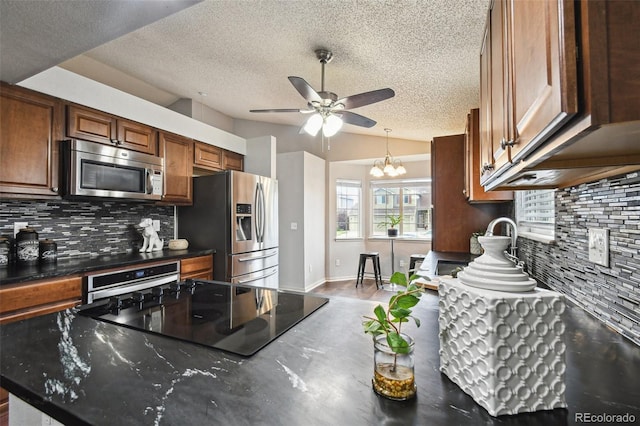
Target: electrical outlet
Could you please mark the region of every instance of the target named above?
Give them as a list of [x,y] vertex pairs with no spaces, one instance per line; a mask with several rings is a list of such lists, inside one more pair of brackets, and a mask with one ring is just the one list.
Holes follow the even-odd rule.
[[15,238],[18,232],[23,228],[28,227],[28,222],[14,222],[14,238]]
[[335,266],[338,267],[342,264],[341,263],[340,259],[335,259]]
[[609,267],[609,230],[605,228],[588,228],[589,237],[588,244],[589,261],[593,262],[602,266]]
[[296,230],[298,229],[298,225],[297,222],[291,222],[290,227],[291,230]]
[[404,260],[400,260],[399,263],[400,268],[404,268],[405,266],[405,262]]
[[153,229],[157,232],[161,231],[160,230],[160,220],[153,220],[152,223]]

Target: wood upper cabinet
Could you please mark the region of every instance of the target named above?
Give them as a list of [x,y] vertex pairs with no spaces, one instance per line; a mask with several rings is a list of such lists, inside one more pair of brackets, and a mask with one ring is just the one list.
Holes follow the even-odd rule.
[[509,147],[511,160],[516,161],[536,148],[578,112],[575,16],[573,0],[522,1],[510,0],[507,4],[507,32],[508,36],[509,80],[508,119],[509,131],[504,145]]
[[481,92],[483,148],[487,159],[483,172],[483,182],[513,161],[517,161],[534,149],[556,131],[577,112],[576,43],[573,2],[568,0],[525,1],[509,0],[495,0],[490,8],[481,51]]
[[63,136],[63,105],[61,100],[22,88],[0,83],[0,196],[5,197],[27,198],[58,197],[59,142]]
[[159,132],[159,144],[160,156],[164,158],[164,193],[162,201],[167,203],[188,205],[192,203],[192,197],[193,155],[194,145],[193,140],[177,135],[165,132]]
[[465,186],[464,193],[470,203],[483,202],[498,202],[511,201],[513,198],[513,191],[485,191],[480,182],[480,174],[483,162],[480,150],[479,125],[479,109],[473,109],[467,116],[467,123],[465,133]]
[[[505,14],[509,76],[508,80],[507,113],[509,127],[504,144],[513,163],[499,171],[484,175],[482,181],[486,189],[537,188],[552,188],[572,186],[640,169],[640,147],[637,136],[640,132],[640,46],[636,39],[640,31],[640,2],[619,0],[590,0],[496,1],[492,5],[492,10],[502,5]],[[493,131],[494,141],[496,128],[485,129],[486,115],[496,111],[486,111],[487,95],[494,95],[494,90],[484,91],[487,73],[481,71],[481,140]],[[492,27],[494,22],[490,13],[487,26]],[[484,60],[481,55],[481,69]]]
[[223,168],[226,170],[231,170],[244,171],[244,156],[240,154],[233,152],[225,150],[223,157]]
[[243,171],[244,156],[231,151],[228,151],[219,147],[198,141],[194,141],[194,168],[212,171],[233,170]]
[[219,148],[219,147],[208,144],[202,142],[194,141],[194,167],[208,170],[217,171],[223,170],[223,149]]
[[157,131],[150,126],[124,119],[99,111],[74,105],[67,105],[67,136],[116,146],[157,156]]

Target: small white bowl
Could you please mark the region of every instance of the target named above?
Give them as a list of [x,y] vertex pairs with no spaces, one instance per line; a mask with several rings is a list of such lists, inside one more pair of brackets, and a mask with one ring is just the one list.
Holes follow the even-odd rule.
[[189,244],[187,240],[185,239],[172,239],[174,240],[170,240],[168,244],[168,248],[171,250],[183,250],[188,248]]

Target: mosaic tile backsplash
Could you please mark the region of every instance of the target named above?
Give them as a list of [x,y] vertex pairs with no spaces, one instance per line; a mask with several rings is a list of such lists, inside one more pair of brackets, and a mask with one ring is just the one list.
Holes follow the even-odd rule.
[[0,201],[0,235],[13,236],[13,224],[17,221],[26,222],[37,231],[41,240],[47,238],[57,242],[58,258],[124,253],[141,248],[143,240],[140,230],[137,226],[141,219],[148,217],[154,220],[160,220],[159,238],[164,239],[165,248],[174,234],[174,208],[170,206],[157,206],[152,204],[103,201],[80,202],[72,201],[5,201]]
[[[519,256],[527,264],[528,270],[539,282],[545,283],[551,288],[565,294],[587,311],[640,346],[640,174],[634,173],[589,184],[558,190],[555,197],[556,244],[548,245],[524,238],[518,238]],[[610,255],[608,268],[588,261],[588,228],[609,228]]]

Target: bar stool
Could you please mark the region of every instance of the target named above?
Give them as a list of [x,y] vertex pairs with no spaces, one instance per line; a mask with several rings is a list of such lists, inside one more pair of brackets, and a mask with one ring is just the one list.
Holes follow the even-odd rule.
[[422,263],[426,257],[426,255],[422,254],[412,254],[410,257],[409,271],[411,271],[415,270],[416,261],[417,262]]
[[382,287],[382,282],[380,265],[379,252],[369,252],[360,254],[358,272],[356,286],[363,283],[365,273],[371,273],[365,272],[366,260],[370,258],[372,261],[375,280],[377,289]]

